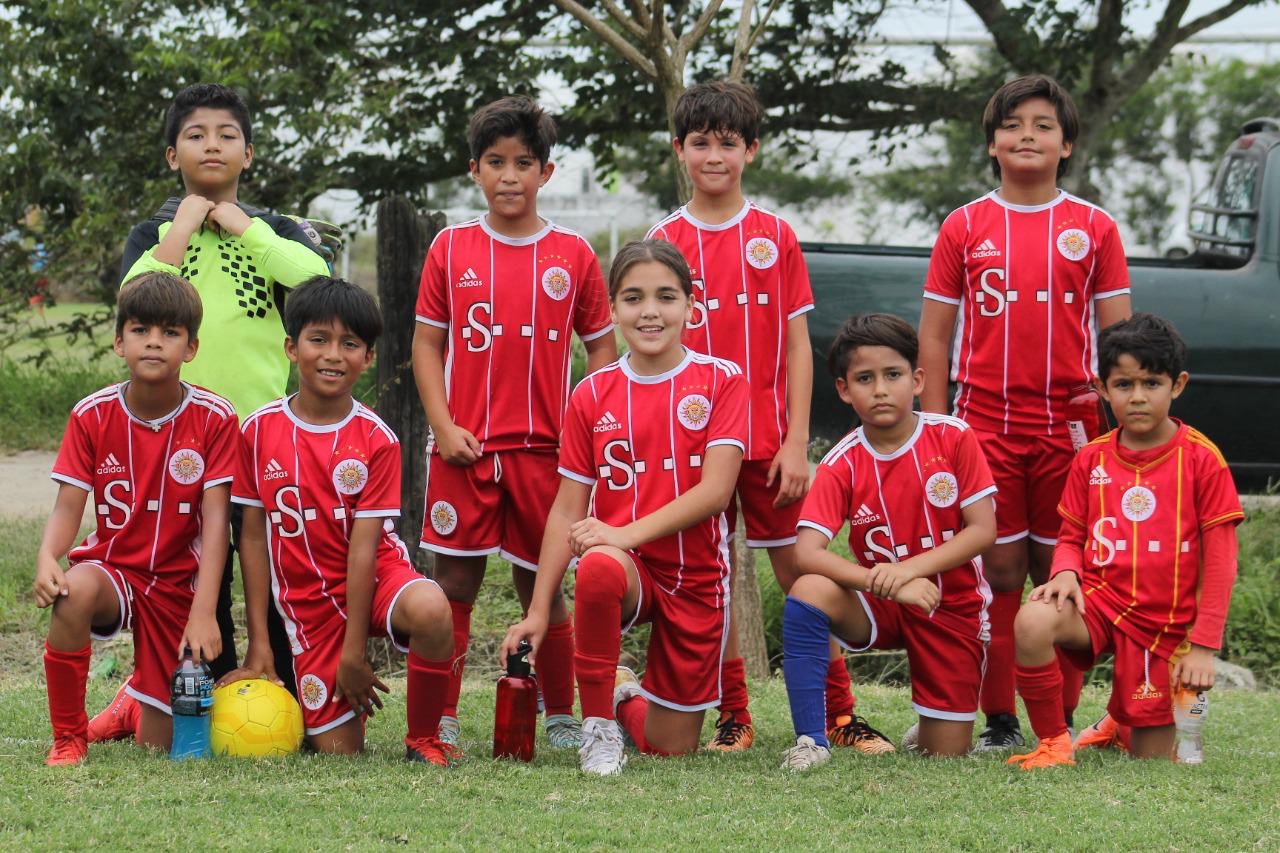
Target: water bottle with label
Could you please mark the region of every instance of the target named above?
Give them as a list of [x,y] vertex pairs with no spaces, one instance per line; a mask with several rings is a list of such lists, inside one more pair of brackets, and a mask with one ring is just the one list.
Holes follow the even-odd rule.
[[171,689],[171,705],[173,725],[173,733],[170,758],[176,760],[190,758],[205,758],[210,756],[210,717],[213,700],[213,680],[208,666],[202,662],[198,665],[194,662],[190,648],[185,648],[182,662],[174,672]]
[[1175,756],[1178,763],[1199,764],[1203,762],[1203,726],[1208,712],[1208,693],[1203,691],[1198,692],[1178,685],[1174,690],[1173,705],[1176,734]]

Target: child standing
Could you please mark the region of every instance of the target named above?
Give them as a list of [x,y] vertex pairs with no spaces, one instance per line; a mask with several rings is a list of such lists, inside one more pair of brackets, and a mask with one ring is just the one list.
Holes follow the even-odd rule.
[[[1078,114],[1069,94],[1051,78],[1039,75],[1017,78],[998,89],[982,116],[992,167],[1001,187],[951,213],[941,227],[930,261],[920,324],[920,363],[928,379],[919,401],[924,412],[948,412],[946,375],[958,384],[953,413],[974,429],[996,480],[997,543],[984,555],[984,568],[994,591],[989,658],[982,690],[982,708],[988,720],[976,749],[1006,749],[1023,743],[1014,705],[1012,628],[1029,571],[1036,584],[1046,580],[1059,523],[1055,510],[1074,452],[1101,429],[1100,417],[1069,414],[1071,401],[1096,400],[1090,388],[1096,366],[1095,331],[1130,315],[1129,282],[1123,247],[1114,221],[1104,211],[1057,188],[1078,132]],[[1083,674],[1068,666],[1067,714],[1074,710]]]
[[[687,262],[670,243],[646,240],[625,245],[610,265],[609,290],[613,317],[630,349],[619,362],[587,376],[572,392],[560,458],[560,485],[541,548],[537,586],[526,618],[506,633],[504,655],[527,638],[541,654],[556,590],[572,557],[579,557],[575,591],[576,669],[584,721],[581,766],[586,774],[618,774],[625,763],[620,723],[642,753],[683,754],[697,749],[704,711],[721,701],[723,652],[728,624],[728,526],[724,510],[732,495],[745,442],[747,385],[735,364],[689,351],[679,341],[694,308]],[[653,624],[643,684],[617,666],[622,632],[643,621]]]
[[[556,131],[552,118],[528,98],[510,96],[485,106],[473,116],[468,130],[471,174],[485,195],[489,213],[475,220],[445,229],[434,240],[425,261],[419,291],[413,353],[415,378],[431,429],[422,547],[435,553],[435,577],[451,601],[456,656],[440,736],[452,743],[460,737],[457,707],[474,603],[485,572],[487,554],[499,553],[512,564],[513,581],[524,609],[530,605],[543,529],[555,495],[557,450],[568,396],[571,335],[576,332],[586,346],[588,372],[617,359],[599,263],[587,240],[538,216],[537,194],[555,170],[549,158]],[[581,725],[573,715],[573,630],[563,598],[557,590],[537,674],[546,709],[546,730],[553,747],[577,747],[581,741]]]
[[[132,630],[135,653],[134,673],[121,691],[135,703],[129,735],[146,745],[168,749],[172,734],[169,700],[170,675],[188,646],[195,661],[216,659],[222,647],[214,612],[228,539],[228,495],[238,449],[235,412],[226,400],[181,381],[179,370],[197,354],[201,301],[189,282],[166,273],[149,273],[127,286],[118,303],[114,349],[128,364],[130,379],[86,397],[74,407],[52,474],[60,489],[38,553],[34,595],[38,607],[53,607],[44,659],[54,743],[47,764],[76,764],[87,758],[88,727],[84,696],[90,661],[90,637],[107,640],[122,630]],[[82,543],[71,549],[90,493],[95,500],[96,531]],[[64,572],[57,561],[65,554],[70,567]]]

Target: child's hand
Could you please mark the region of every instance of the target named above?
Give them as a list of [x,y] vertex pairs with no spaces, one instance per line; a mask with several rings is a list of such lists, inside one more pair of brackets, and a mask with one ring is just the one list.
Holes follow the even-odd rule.
[[625,529],[610,526],[595,518],[589,517],[572,524],[569,529],[569,542],[572,553],[581,558],[589,548],[606,545],[628,550],[634,545],[625,534]]
[[434,433],[434,439],[441,456],[447,463],[460,466],[471,465],[481,458],[481,445],[472,432],[453,424]]
[[177,650],[178,661],[182,659],[183,648],[190,648],[194,663],[211,661],[220,655],[222,643],[220,631],[215,618],[210,615],[200,615],[194,613],[190,615]]
[[878,597],[885,598],[892,598],[908,582],[913,579],[910,574],[902,570],[901,565],[892,563],[881,563],[873,565],[868,574],[868,586],[867,591]]
[[188,235],[194,233],[200,229],[215,208],[215,204],[202,196],[193,194],[185,197],[180,204],[174,216],[173,227]]
[[941,595],[935,582],[926,578],[915,578],[903,584],[891,597],[896,602],[903,605],[915,606],[927,613],[931,613],[940,603]]
[[58,597],[69,595],[69,588],[66,581],[66,576],[58,562],[46,556],[38,556],[36,577],[33,583],[33,593],[37,607],[42,608],[48,607],[54,603]]
[[282,687],[283,683],[279,677],[274,667],[274,659],[268,644],[251,641],[242,666],[226,674],[215,684],[218,688],[241,680],[261,678],[265,678]]
[[522,640],[527,640],[533,649],[528,658],[530,663],[535,664],[537,653],[546,634],[548,625],[546,618],[531,612],[520,622],[509,628],[500,647],[500,666],[505,671],[508,656],[515,653]]
[[1065,602],[1070,601],[1074,602],[1078,612],[1082,614],[1085,612],[1085,601],[1076,574],[1071,571],[1063,571],[1052,577],[1049,582],[1034,589],[1027,601],[1043,600],[1050,603],[1056,603],[1056,610],[1061,611]]
[[809,486],[809,472],[805,449],[802,445],[784,443],[771,462],[765,486],[770,489],[777,481],[778,491],[773,504],[773,508],[782,508],[804,498]]
[[331,701],[336,702],[343,698],[358,715],[366,714],[371,717],[375,715],[375,708],[379,710],[383,709],[383,703],[374,688],[388,694],[390,689],[378,678],[365,658],[349,659],[345,656],[340,659],[337,672],[335,692]]
[[1209,648],[1192,644],[1190,651],[1174,665],[1171,675],[1171,680],[1175,686],[1179,683],[1192,690],[1201,691],[1212,689],[1215,678],[1214,652]]
[[233,202],[224,201],[216,204],[208,214],[208,220],[215,224],[224,232],[228,232],[236,236],[242,236],[252,223],[252,219]]

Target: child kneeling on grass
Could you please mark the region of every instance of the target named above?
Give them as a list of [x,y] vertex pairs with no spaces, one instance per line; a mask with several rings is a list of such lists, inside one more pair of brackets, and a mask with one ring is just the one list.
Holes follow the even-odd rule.
[[[195,357],[202,309],[198,294],[188,281],[167,273],[145,273],[123,290],[118,303],[114,350],[128,365],[130,379],[87,396],[74,407],[52,474],[60,489],[38,553],[33,593],[38,607],[53,607],[44,660],[54,742],[47,765],[76,764],[87,758],[88,722],[84,700],[90,660],[90,638],[109,639],[124,629],[133,631],[135,670],[123,689],[135,702],[127,732],[144,745],[168,749],[171,740],[170,675],[188,646],[195,661],[216,659],[222,648],[214,611],[228,542],[229,491],[238,453],[236,412],[227,400],[180,380],[181,366]],[[72,549],[88,495],[94,498],[96,529],[83,543]],[[65,554],[70,567],[64,572],[57,561]]]
[[[575,666],[584,721],[580,763],[586,774],[619,774],[625,763],[620,723],[640,751],[668,756],[696,751],[705,711],[721,701],[722,658],[729,617],[729,529],[724,511],[732,496],[745,446],[747,385],[736,364],[685,349],[680,338],[692,311],[692,284],[686,259],[669,242],[648,240],[629,243],[613,258],[608,285],[612,318],[631,349],[621,360],[589,375],[573,390],[565,423],[559,465],[562,478],[543,539],[533,600],[525,619],[508,630],[502,650],[505,657],[525,638],[538,650],[546,634],[553,597],[572,558],[579,557],[575,595]],[[622,632],[643,621],[653,625],[643,683],[618,664]]]
[[317,751],[350,754],[363,749],[366,719],[384,706],[376,691],[389,691],[369,665],[365,651],[369,633],[384,634],[408,657],[406,760],[446,766],[461,756],[456,747],[439,741],[437,733],[446,693],[452,647],[452,625],[447,600],[438,586],[415,571],[393,525],[401,510],[399,440],[373,411],[352,398],[352,388],[371,363],[382,323],[375,301],[355,284],[319,276],[296,288],[286,307],[286,355],[298,368],[299,392],[262,407],[244,420],[242,454],[231,500],[245,507],[241,552],[249,641],[244,667],[225,676],[221,683],[259,675],[276,678],[266,625],[268,588],[292,643],[293,665],[308,741]]
[[[1244,517],[1228,465],[1215,445],[1201,433],[1169,416],[1171,405],[1187,385],[1186,346],[1171,323],[1149,314],[1137,314],[1102,331],[1098,343],[1098,390],[1108,402],[1120,427],[1086,445],[1074,459],[1059,508],[1062,520],[1049,583],[1036,588],[1019,611],[1015,625],[1018,690],[1040,743],[1035,751],[1008,759],[1025,769],[1074,764],[1071,737],[1063,721],[1060,672],[1055,663],[1055,645],[1084,670],[1106,651],[1114,652],[1115,666],[1108,716],[1120,726],[1131,727],[1130,752],[1138,758],[1171,757],[1174,738],[1172,694],[1181,687],[1199,691],[1213,687],[1213,651],[1219,649],[1237,566],[1236,526]],[[1088,745],[1100,745],[1096,735]]]
[[[796,555],[802,572],[785,601],[783,632],[784,673],[797,742],[783,753],[783,768],[804,771],[830,760],[830,747],[825,729],[825,684],[830,636],[850,650],[906,648],[911,676],[913,706],[919,716],[918,747],[928,755],[961,755],[970,750],[989,629],[986,609],[992,599],[979,555],[995,541],[994,483],[976,438],[965,422],[945,415],[915,412],[911,408],[925,381],[917,363],[918,345],[915,330],[903,319],[883,313],[849,318],[833,343],[828,361],[840,398],[852,406],[862,425],[836,444],[821,463],[800,516]],[[847,520],[852,562],[826,549]]]

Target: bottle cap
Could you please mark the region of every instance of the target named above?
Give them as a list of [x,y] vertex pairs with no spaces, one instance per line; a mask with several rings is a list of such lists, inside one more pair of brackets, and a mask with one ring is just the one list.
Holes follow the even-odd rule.
[[514,653],[507,655],[507,675],[514,677],[528,677],[532,671],[527,657],[532,651],[532,645],[522,639]]

